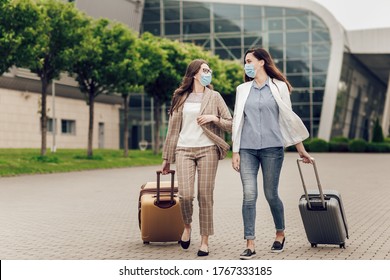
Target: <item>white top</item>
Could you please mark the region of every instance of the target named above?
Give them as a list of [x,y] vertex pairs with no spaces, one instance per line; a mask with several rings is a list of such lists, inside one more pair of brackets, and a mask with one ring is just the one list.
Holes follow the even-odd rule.
[[197,118],[200,112],[203,93],[191,93],[184,104],[183,110],[183,114],[182,127],[180,132],[177,147],[201,147],[210,146],[214,145],[214,142],[208,138],[201,127],[197,122]]

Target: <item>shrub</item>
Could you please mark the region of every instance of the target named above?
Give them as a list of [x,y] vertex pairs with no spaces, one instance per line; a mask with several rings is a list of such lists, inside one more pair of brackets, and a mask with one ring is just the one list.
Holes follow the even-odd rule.
[[45,156],[47,155],[43,156],[39,155],[40,156],[33,156],[32,159],[34,161],[45,163],[59,163],[60,161],[58,157],[54,156]]
[[312,140],[312,138],[307,138],[307,139],[303,141],[303,144],[307,152],[308,151],[309,153],[310,149],[310,144]]
[[329,144],[325,140],[318,138],[313,138],[308,145],[309,147],[310,152],[328,152],[329,150]]
[[285,151],[288,152],[296,152],[297,151],[295,145],[291,145],[293,146],[289,146],[285,148]]
[[329,144],[329,151],[332,152],[348,152],[349,150],[348,146],[348,142],[346,143],[342,142],[338,142],[330,141]]
[[336,143],[347,143],[347,144],[349,143],[349,139],[347,137],[341,136],[335,136],[337,137],[333,137],[330,141]]
[[77,160],[96,160],[101,161],[105,158],[103,156],[99,155],[94,155],[90,157],[91,156],[83,155],[75,155],[73,158]]
[[369,143],[368,142],[366,151],[368,152],[377,153],[389,153],[390,151],[390,143]]
[[379,122],[379,121],[378,117],[375,121],[374,125],[373,130],[372,142],[379,143],[385,142],[384,141],[384,137],[382,128]]
[[365,152],[367,147],[367,142],[363,139],[354,139],[349,142],[348,147],[350,152]]

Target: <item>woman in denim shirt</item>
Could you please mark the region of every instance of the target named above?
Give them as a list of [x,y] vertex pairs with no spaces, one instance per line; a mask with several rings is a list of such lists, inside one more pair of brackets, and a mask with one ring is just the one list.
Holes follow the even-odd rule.
[[258,194],[257,183],[258,170],[261,166],[263,177],[263,184],[264,192],[274,220],[276,232],[276,237],[271,247],[271,252],[282,252],[284,248],[286,239],[284,233],[285,228],[283,204],[278,195],[279,178],[284,157],[284,147],[295,145],[300,156],[305,163],[311,163],[311,157],[306,151],[302,143],[310,135],[299,117],[293,112],[290,99],[291,85],[276,66],[268,52],[261,48],[248,50],[244,56],[245,82],[237,87],[232,131],[233,151],[232,165],[235,170],[240,173],[244,193],[242,211],[244,226],[244,237],[247,241],[246,248],[240,256],[241,259],[251,259],[255,254],[255,233],[256,203]]

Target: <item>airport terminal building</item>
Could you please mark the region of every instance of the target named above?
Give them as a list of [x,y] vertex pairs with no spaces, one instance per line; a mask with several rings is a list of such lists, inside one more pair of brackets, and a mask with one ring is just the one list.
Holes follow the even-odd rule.
[[[309,0],[294,1],[286,0],[196,0],[115,0],[109,1],[95,0],[93,6],[89,5],[87,0],[75,0],[76,7],[95,17],[108,17],[125,23],[138,32],[150,32],[155,35],[185,42],[192,42],[205,48],[225,59],[237,60],[242,63],[244,54],[247,49],[255,47],[263,47],[270,52],[276,63],[291,83],[294,89],[291,96],[294,110],[303,120],[312,136],[328,140],[335,136],[342,136],[370,140],[374,121],[379,118],[385,136],[389,135],[390,111],[390,28],[349,31],[345,30],[329,11],[317,3]],[[26,92],[34,92],[34,78],[19,69],[14,69],[12,73],[7,73],[0,78],[0,123],[3,128],[0,137],[0,147],[10,147],[16,143],[13,139],[24,136],[22,130],[13,125],[6,125],[8,114],[2,113],[3,109],[14,106],[17,111],[30,102],[37,102],[32,98],[25,98]],[[86,105],[84,101],[77,97],[77,90],[67,77],[65,82],[58,81],[60,100],[56,100],[56,107],[63,107],[64,131],[74,129],[74,135],[66,133],[62,147],[73,147],[81,145],[79,137],[84,138],[81,148],[86,146],[86,137],[77,134],[85,119],[73,112]],[[120,101],[113,98],[102,98],[99,103],[101,107],[100,116],[96,121],[96,147],[107,148],[120,148],[121,107]],[[144,96],[135,94],[130,99],[130,148],[135,148],[140,140],[152,141],[153,119],[150,112],[154,101]],[[30,118],[23,118],[24,124],[17,123],[21,127],[36,127],[37,141],[30,141],[30,148],[40,144],[39,115],[33,113]],[[71,102],[74,109],[64,110]],[[31,130],[28,137],[35,137]],[[17,147],[29,145],[24,142]],[[17,75],[21,71],[23,75]]]

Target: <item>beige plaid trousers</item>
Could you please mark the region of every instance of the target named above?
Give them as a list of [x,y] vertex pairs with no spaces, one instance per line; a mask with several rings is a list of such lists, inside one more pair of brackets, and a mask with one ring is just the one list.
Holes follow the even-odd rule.
[[177,147],[176,152],[176,162],[179,197],[183,220],[185,224],[192,224],[193,207],[193,203],[195,191],[195,177],[197,172],[197,194],[199,209],[200,235],[214,235],[213,214],[213,193],[215,184],[215,180],[219,159],[217,146],[213,145],[214,146],[198,147]]

